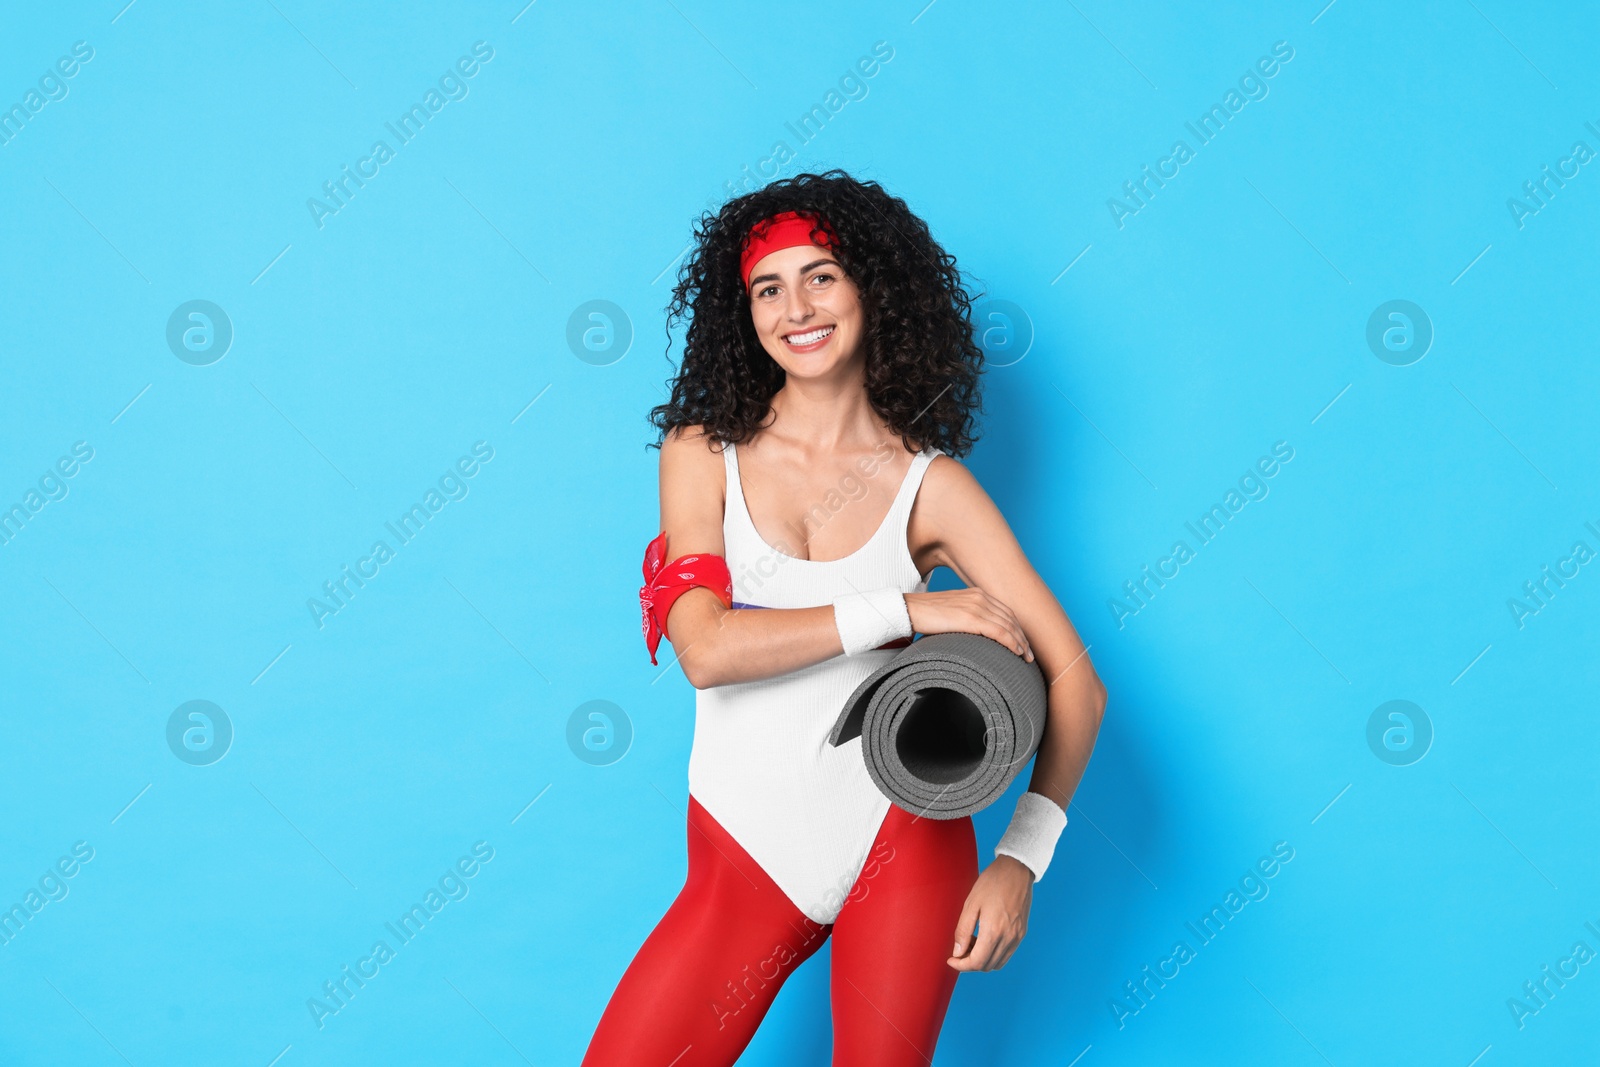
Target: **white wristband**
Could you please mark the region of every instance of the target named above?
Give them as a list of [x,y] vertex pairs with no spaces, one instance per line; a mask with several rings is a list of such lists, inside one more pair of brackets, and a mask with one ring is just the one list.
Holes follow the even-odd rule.
[[866,592],[843,595],[832,600],[835,620],[845,655],[854,655],[874,649],[892,640],[911,636],[913,632],[903,593],[895,588],[881,588]]
[[1057,841],[1067,822],[1066,814],[1057,804],[1041,794],[1029,790],[1019,798],[1012,820],[995,848],[996,855],[1008,855],[1022,863],[1034,873],[1034,882],[1040,881],[1049,864]]

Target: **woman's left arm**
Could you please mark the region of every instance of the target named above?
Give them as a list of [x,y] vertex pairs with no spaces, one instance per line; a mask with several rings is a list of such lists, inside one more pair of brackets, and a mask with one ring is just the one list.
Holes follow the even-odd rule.
[[[968,587],[980,589],[1010,608],[1022,627],[1047,684],[1047,721],[1028,788],[1065,810],[1082,777],[1094,746],[1106,701],[1106,691],[1079,636],[1053,593],[1034,569],[998,508],[967,468],[953,458],[941,456],[930,467],[912,519],[911,542],[930,547],[922,561],[949,567]],[[993,970],[1005,965],[1025,934],[1035,872],[1009,855],[999,855],[981,874],[969,894],[955,933],[955,947],[948,964],[958,970]]]

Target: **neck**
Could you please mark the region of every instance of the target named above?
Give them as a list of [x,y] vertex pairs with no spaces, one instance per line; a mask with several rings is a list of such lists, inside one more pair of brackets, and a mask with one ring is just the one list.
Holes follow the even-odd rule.
[[797,378],[791,375],[771,400],[772,418],[763,431],[812,450],[828,453],[868,450],[880,442],[888,431],[887,425],[873,409],[864,385],[864,364],[852,361],[839,369],[842,373],[826,378]]

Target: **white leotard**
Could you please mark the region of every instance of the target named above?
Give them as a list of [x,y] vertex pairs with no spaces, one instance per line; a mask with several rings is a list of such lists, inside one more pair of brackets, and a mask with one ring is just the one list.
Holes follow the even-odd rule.
[[[861,869],[891,803],[870,779],[862,758],[860,737],[835,748],[826,739],[846,700],[860,682],[895,654],[895,650],[874,650],[851,656],[842,655],[774,678],[697,690],[695,727],[688,769],[689,792],[747,851],[804,914],[820,924],[832,924]],[[928,588],[911,558],[907,541],[907,522],[924,473],[940,450],[931,446],[914,457],[886,518],[864,546],[842,559],[820,562],[789,556],[764,543],[746,509],[734,444],[728,443],[723,451],[726,477],[723,553],[732,578],[734,607],[802,608],[830,604],[836,596],[891,586],[907,594]]]

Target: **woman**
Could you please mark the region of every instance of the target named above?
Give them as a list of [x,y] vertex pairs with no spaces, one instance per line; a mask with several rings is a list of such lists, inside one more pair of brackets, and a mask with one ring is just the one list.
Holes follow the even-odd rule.
[[[905,203],[876,185],[833,171],[775,182],[703,217],[669,309],[669,322],[689,319],[682,362],[669,400],[650,415],[663,434],[660,463],[661,534],[647,551],[642,621],[652,656],[664,635],[698,696],[689,774],[687,883],[624,973],[587,1050],[586,1067],[733,1065],[788,975],[831,935],[834,1066],[929,1064],[958,973],[1003,967],[1025,933],[1034,884],[1043,874],[1098,731],[1106,693],[1075,630],[977,481],[955,457],[967,453],[982,361],[957,267]],[[857,740],[832,748],[825,740],[850,691],[916,633],[981,633],[1040,665],[1049,687],[1048,720],[1029,787],[989,866],[979,875],[972,820],[921,819],[890,803],[869,780]],[[928,593],[926,575],[949,566],[968,588]]]

